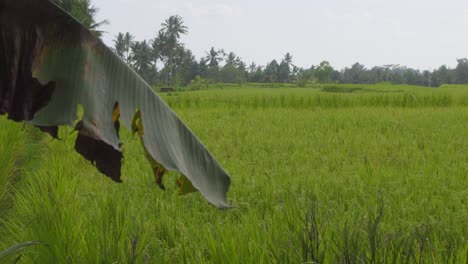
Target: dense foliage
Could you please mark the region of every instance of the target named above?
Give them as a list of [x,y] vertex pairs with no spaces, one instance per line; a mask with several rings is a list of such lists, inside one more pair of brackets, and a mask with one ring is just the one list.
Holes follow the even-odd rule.
[[[209,48],[204,57],[197,59],[185,45],[179,41],[180,36],[188,33],[188,28],[185,24],[182,17],[175,15],[165,20],[161,25],[161,29],[156,34],[153,39],[138,41],[128,32],[117,34],[114,39],[114,50],[125,62],[133,67],[148,83],[158,86],[187,86],[197,75],[213,83],[221,82],[226,83],[262,82],[267,83],[295,83],[301,87],[306,87],[308,83],[323,83],[327,82],[342,83],[371,83],[388,82],[396,84],[406,84],[437,87],[443,84],[468,84],[468,58],[457,59],[458,64],[455,69],[451,69],[444,65],[432,71],[414,69],[396,64],[379,66],[368,68],[357,62],[349,67],[339,70],[332,67],[329,62],[323,61],[308,68],[299,67],[293,64],[293,57],[289,52],[279,61],[274,59],[265,66],[258,65],[253,62],[248,66],[241,58],[233,52],[226,52],[222,49]],[[98,9],[93,6],[90,0],[53,0],[59,5],[74,16],[98,36],[103,33],[97,28],[108,21],[96,22],[95,17]]]
[[[453,69],[443,65],[433,71],[409,68],[398,64],[385,65],[368,68],[357,62],[349,67],[339,70],[332,67],[329,62],[324,61],[306,68],[300,67],[293,64],[293,57],[289,52],[280,60],[274,59],[265,66],[258,65],[253,62],[248,66],[241,58],[233,52],[226,52],[222,49],[209,48],[204,57],[197,59],[185,45],[179,41],[180,36],[188,33],[188,28],[185,24],[182,17],[175,15],[168,18],[161,24],[161,28],[152,39],[148,40],[137,41],[129,32],[117,34],[114,39],[114,50],[125,62],[133,67],[148,83],[158,86],[187,86],[197,76],[212,83],[242,83],[247,82],[270,83],[294,83],[300,87],[305,87],[310,83],[323,83],[327,82],[356,84],[361,83],[370,84],[374,83],[387,82],[395,84],[406,84],[437,87],[443,84],[468,84],[468,59],[464,58],[457,59],[457,66]],[[59,5],[74,16],[98,36],[103,33],[97,28],[108,21],[97,22],[95,17],[98,10],[92,5],[90,0],[53,0]]]
[[[233,52],[226,52],[222,49],[209,48],[204,57],[197,59],[189,49],[178,41],[180,34],[186,34],[188,30],[180,16],[171,16],[162,24],[162,28],[152,40],[134,41],[134,37],[129,33],[119,33],[114,40],[114,50],[121,58],[132,66],[149,83],[158,86],[187,86],[197,75],[213,83],[242,83],[246,82],[271,83],[294,83],[298,86],[305,87],[311,83],[347,83],[352,84],[361,83],[368,84],[384,82],[389,82],[395,84],[404,84],[437,87],[443,84],[468,84],[468,58],[458,59],[456,68],[452,69],[444,65],[433,71],[414,69],[399,65],[386,65],[367,68],[358,62],[341,70],[334,69],[327,60],[306,68],[299,67],[293,64],[293,57],[289,52],[279,61],[274,59],[265,66],[260,66],[253,62],[249,66],[237,55]],[[168,30],[181,33],[176,34]],[[163,65],[159,70],[158,65]]]
[[54,2],[74,17],[85,26],[90,29],[93,34],[99,37],[104,33],[100,30],[98,28],[103,25],[108,24],[108,20],[104,20],[99,22],[96,21],[96,16],[99,9],[92,5],[91,0],[51,0]]

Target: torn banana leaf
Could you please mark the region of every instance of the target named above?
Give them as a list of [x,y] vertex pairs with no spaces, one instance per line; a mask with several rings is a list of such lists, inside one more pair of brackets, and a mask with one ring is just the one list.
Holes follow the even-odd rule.
[[143,125],[141,117],[141,112],[138,110],[132,120],[132,122],[131,126],[133,134],[137,133],[140,140],[143,146],[143,148],[145,156],[149,163],[153,171],[153,172],[155,179],[156,184],[163,190],[165,190],[165,187],[162,181],[163,177],[163,176],[167,171],[164,167],[163,165],[162,165],[154,159],[146,148],[145,146],[143,137],[144,131]]
[[[145,156],[153,170],[154,175],[156,184],[162,189],[165,190],[165,187],[162,181],[163,176],[167,171],[162,164],[158,163],[149,153],[145,146],[143,137],[144,131],[141,116],[141,112],[137,111],[132,121],[131,127],[133,134],[137,134],[143,146],[143,151],[144,149]],[[193,186],[190,181],[188,181],[186,177],[182,175],[177,181],[177,185],[179,189],[178,193],[181,195],[186,194],[197,191]]]
[[137,110],[141,112],[141,121],[145,131],[141,138],[145,148],[152,159],[166,169],[180,172],[192,185],[196,189],[211,203],[220,208],[228,207],[227,194],[231,181],[230,177],[193,133],[151,88],[148,84],[82,25],[59,7],[47,0],[0,0],[0,114],[8,114],[8,118],[17,121],[25,120],[52,135],[57,135],[57,126],[62,125],[74,126],[76,122],[78,105],[82,105],[84,110],[83,119],[77,124],[78,136],[75,149],[97,166],[100,171],[116,181],[120,181],[120,168],[122,160],[115,109],[117,105],[121,123],[129,129]]

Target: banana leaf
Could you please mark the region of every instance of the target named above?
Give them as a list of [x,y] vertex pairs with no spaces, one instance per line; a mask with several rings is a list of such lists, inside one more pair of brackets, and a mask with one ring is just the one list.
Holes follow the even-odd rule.
[[[8,118],[17,121],[24,120],[57,137],[58,126],[65,125],[74,126],[78,133],[75,149],[82,155],[96,165],[99,171],[116,181],[120,181],[122,155],[119,134],[120,122],[130,130],[135,113],[139,112],[144,130],[142,141],[146,150],[157,163],[162,165],[165,169],[179,172],[186,177],[197,190],[211,203],[220,208],[228,207],[227,196],[231,178],[194,134],[140,76],[127,65],[99,39],[92,35],[90,31],[58,6],[48,0],[0,0],[0,114],[8,114]],[[77,110],[80,104],[84,110],[82,119],[77,123]],[[115,109],[118,109],[119,120],[115,120]]]

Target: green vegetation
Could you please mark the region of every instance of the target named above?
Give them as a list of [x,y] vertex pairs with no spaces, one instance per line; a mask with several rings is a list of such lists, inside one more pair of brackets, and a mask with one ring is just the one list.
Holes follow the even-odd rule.
[[347,108],[364,106],[369,107],[401,107],[405,108],[426,107],[433,107],[468,106],[468,95],[467,86],[457,86],[447,85],[440,88],[432,88],[404,85],[377,84],[373,85],[359,84],[324,84],[311,89],[296,88],[288,84],[271,84],[274,88],[264,88],[270,85],[268,84],[224,85],[223,84],[212,85],[209,89],[191,93],[181,92],[161,95],[171,107],[176,108],[223,107],[235,109],[242,108],[252,109],[267,108],[295,108],[299,109],[330,108]]
[[[435,87],[445,84],[468,84],[468,58],[457,58],[457,66],[452,69],[443,65],[431,71],[410,68],[397,64],[368,67],[357,62],[350,66],[343,69],[334,69],[328,61],[323,61],[314,66],[312,61],[311,66],[306,68],[294,65],[292,55],[288,52],[279,60],[273,59],[264,66],[252,62],[248,67],[246,62],[237,54],[212,47],[206,52],[206,56],[197,59],[191,50],[179,41],[181,35],[189,34],[189,28],[184,22],[182,17],[178,15],[172,15],[160,24],[161,28],[152,39],[144,40],[135,40],[134,36],[129,32],[124,33],[120,32],[114,38],[113,50],[120,57],[151,85],[162,87],[187,87],[197,75],[214,83],[243,83],[247,82],[262,83],[294,83],[301,87],[306,86],[307,82],[317,82],[321,83],[334,82],[355,84],[360,83],[372,84],[382,82],[390,82],[396,84],[405,84]],[[85,26],[91,30],[94,35],[101,36],[103,32],[97,29],[109,21],[96,22],[97,9],[92,5],[91,0],[52,0],[72,15]]]
[[[165,20],[157,34],[150,40],[135,41],[133,36],[129,32],[117,34],[114,39],[114,51],[123,60],[137,71],[149,84],[159,87],[187,87],[197,75],[214,83],[231,83],[242,84],[247,82],[254,83],[290,83],[302,87],[306,87],[308,83],[321,83],[372,84],[384,82],[432,87],[438,87],[444,84],[468,84],[468,59],[464,58],[457,59],[457,66],[452,69],[443,65],[431,71],[410,68],[397,64],[392,64],[368,68],[358,62],[343,69],[335,69],[327,60],[306,68],[293,65],[293,57],[290,53],[286,53],[281,60],[273,59],[264,66],[252,62],[248,67],[242,58],[233,52],[225,52],[225,50],[212,47],[206,52],[206,56],[197,59],[191,50],[178,40],[182,34],[188,34],[189,28],[185,25],[182,17],[175,15]],[[162,69],[157,68],[162,64]]]
[[[27,170],[33,170],[37,164],[37,156],[40,152],[41,143],[39,134],[30,127],[23,124],[8,122],[2,117],[0,120],[0,141],[5,143],[0,145],[0,231],[3,231],[10,211],[13,207],[15,199],[15,192],[17,185],[24,176],[23,172]],[[5,248],[7,245],[0,246],[0,264],[3,261],[9,261],[12,263],[19,257],[14,255],[27,247],[39,244],[40,242],[35,241],[20,243],[17,241],[12,243],[9,248]]]
[[91,0],[51,0],[56,4],[72,15],[75,18],[92,32],[96,37],[101,37],[104,32],[98,29],[98,28],[109,23],[106,19],[97,23],[96,18],[99,9],[92,5]]
[[[17,121],[27,120],[56,137],[57,125],[75,122],[77,103],[82,104],[84,111],[74,129],[61,127],[59,140],[54,140],[31,127],[0,120],[0,234],[0,260],[16,263],[424,263],[468,263],[468,211],[466,206],[468,165],[468,87],[452,83],[468,84],[468,59],[459,59],[454,70],[443,66],[433,71],[421,71],[396,65],[377,66],[369,69],[358,63],[339,71],[325,61],[306,69],[295,66],[290,52],[280,60],[274,59],[264,67],[253,63],[248,67],[237,54],[212,47],[199,61],[178,39],[189,31],[181,16],[168,17],[152,40],[136,41],[130,33],[116,35],[114,51],[123,62],[93,36],[100,36],[99,26],[106,22],[96,22],[96,10],[89,0],[54,0],[78,20],[71,20],[48,1],[6,1],[0,13],[4,16],[2,58],[0,112]],[[166,88],[163,97],[199,136],[194,135],[150,89],[135,72],[153,86]],[[233,207],[226,210],[216,210],[201,197],[221,208],[228,208],[226,197],[231,178],[199,141],[198,136],[234,177],[234,185],[229,194]],[[122,157],[121,138],[125,159],[122,179],[127,183],[118,185],[99,175],[93,167],[120,183]],[[119,116],[133,131],[120,130]],[[166,168],[181,171],[182,176],[172,172],[162,180]],[[176,193],[193,192],[193,185],[201,192],[181,197]],[[85,159],[73,152],[74,147]],[[420,86],[439,87],[431,90]]]
[[315,89],[291,88],[231,87],[165,94],[164,98],[199,137],[233,177],[229,197],[234,207],[228,210],[219,210],[209,205],[199,193],[179,197],[176,193],[176,173],[170,173],[165,177],[166,191],[160,191],[151,179],[151,170],[143,154],[138,138],[125,131],[121,134],[125,158],[122,176],[124,184],[116,184],[99,174],[90,163],[72,151],[76,135],[69,129],[60,130],[60,141],[45,136],[31,146],[31,134],[21,124],[0,120],[0,139],[10,144],[1,144],[2,179],[16,179],[0,185],[0,193],[9,193],[0,215],[0,251],[24,241],[38,240],[45,244],[22,250],[18,263],[232,263],[468,263],[468,183],[466,179],[468,172],[468,86],[444,86],[437,89],[400,85],[343,85],[329,84]]

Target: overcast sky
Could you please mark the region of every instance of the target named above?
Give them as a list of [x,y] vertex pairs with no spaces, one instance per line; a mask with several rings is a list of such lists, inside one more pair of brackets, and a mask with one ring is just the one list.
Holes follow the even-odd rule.
[[130,32],[137,40],[152,39],[160,28],[160,24],[169,16],[177,14],[182,16],[190,32],[180,40],[200,59],[212,46],[237,53],[248,65],[253,61],[263,66],[273,59],[281,60],[286,52],[293,54],[293,64],[306,68],[327,59],[333,67],[340,69],[358,62],[367,66],[398,64],[420,69],[433,69],[444,64],[450,67],[455,67],[457,58],[468,57],[468,0],[289,0],[166,0],[93,0],[94,5],[100,9],[98,15],[99,20],[106,19],[111,23],[101,28],[108,33],[104,35],[104,42],[111,47],[115,36],[118,32]]

